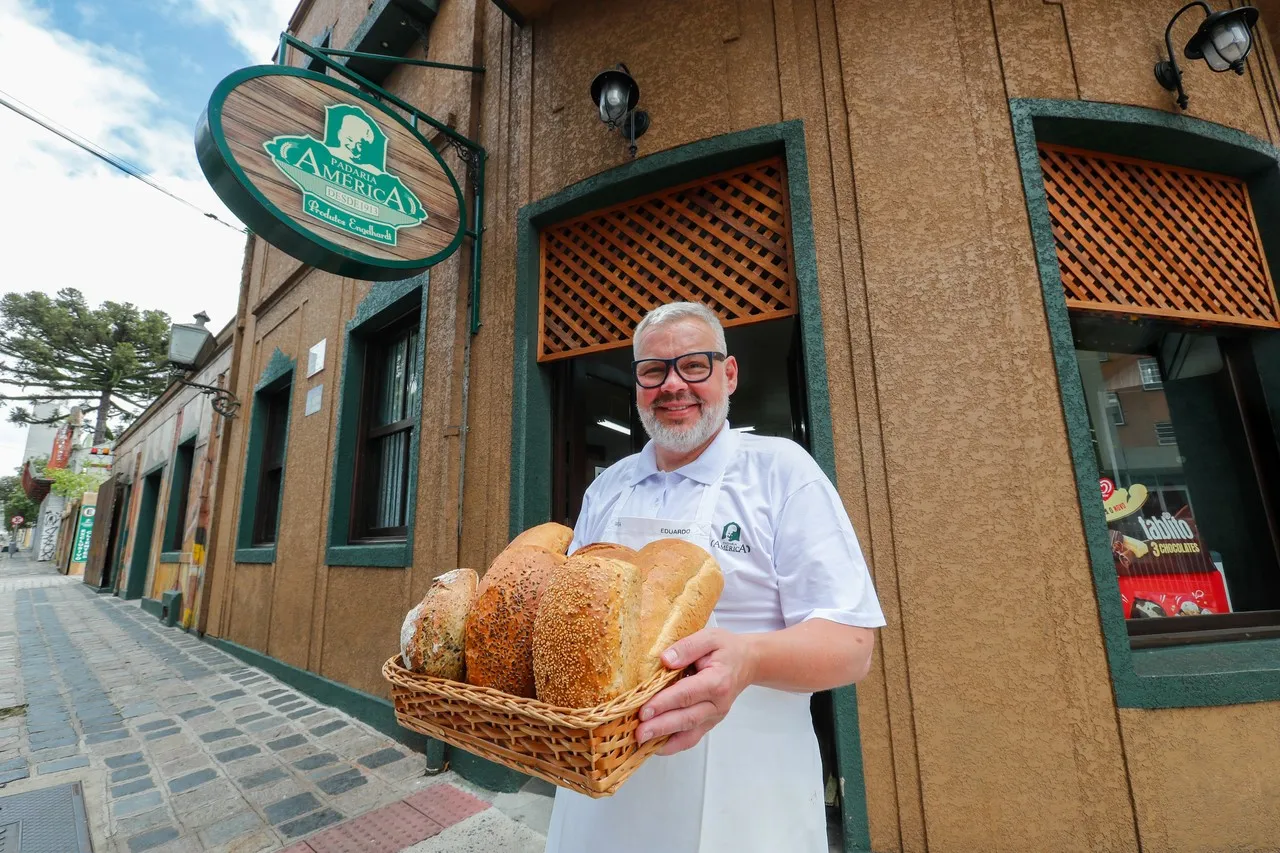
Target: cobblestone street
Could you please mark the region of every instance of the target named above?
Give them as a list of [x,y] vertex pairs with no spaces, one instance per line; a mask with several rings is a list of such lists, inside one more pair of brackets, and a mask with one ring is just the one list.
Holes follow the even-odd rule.
[[0,556],[0,797],[75,781],[83,785],[94,850],[98,853],[205,851],[324,853],[331,851],[540,851],[550,807],[549,786],[531,784],[520,794],[496,795],[469,785],[451,772],[428,778],[423,757],[340,711],[316,703],[263,672],[182,631],[165,627],[133,603],[95,593],[76,578],[65,578],[40,565]]

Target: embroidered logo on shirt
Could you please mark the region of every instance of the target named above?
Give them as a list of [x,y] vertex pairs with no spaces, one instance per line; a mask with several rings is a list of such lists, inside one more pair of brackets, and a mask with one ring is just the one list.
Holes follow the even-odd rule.
[[727,552],[750,553],[751,548],[748,544],[741,541],[742,531],[741,526],[735,522],[731,522],[723,526],[720,539],[712,542],[713,547]]

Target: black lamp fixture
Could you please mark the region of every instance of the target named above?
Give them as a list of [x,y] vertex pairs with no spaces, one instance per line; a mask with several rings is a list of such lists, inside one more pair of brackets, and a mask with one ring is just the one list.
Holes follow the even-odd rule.
[[1195,7],[1203,9],[1206,16],[1197,31],[1185,46],[1184,55],[1187,59],[1203,59],[1214,72],[1234,71],[1243,76],[1245,60],[1253,45],[1253,28],[1259,16],[1258,10],[1250,5],[1216,12],[1205,2],[1198,0],[1185,6],[1174,15],[1166,28],[1165,39],[1169,59],[1157,62],[1154,75],[1162,87],[1169,91],[1178,91],[1177,102],[1180,108],[1186,109],[1188,99],[1182,85],[1182,72],[1175,59],[1170,38],[1172,27],[1182,14]]
[[619,63],[614,68],[600,72],[592,81],[590,92],[592,102],[598,107],[600,119],[610,131],[618,130],[628,142],[630,158],[635,158],[637,151],[636,140],[649,129],[650,117],[646,111],[636,109],[640,94],[639,86],[629,72],[625,64]]
[[209,317],[203,310],[194,316],[195,324],[172,324],[168,357],[172,372],[172,378],[181,384],[201,390],[204,394],[212,396],[211,405],[216,412],[228,418],[234,418],[241,404],[234,394],[224,388],[196,383],[187,380],[183,374],[198,369],[215,347],[215,338],[206,327]]

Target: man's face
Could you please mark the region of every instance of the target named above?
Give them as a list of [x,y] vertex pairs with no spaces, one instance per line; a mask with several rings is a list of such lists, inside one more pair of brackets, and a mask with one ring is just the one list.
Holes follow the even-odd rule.
[[[648,433],[661,446],[684,451],[691,450],[716,433],[725,419],[729,397],[737,387],[737,363],[732,356],[723,361],[714,361],[712,375],[704,382],[688,383],[672,368],[661,386],[654,388],[637,387],[637,407]],[[646,331],[634,358],[672,358],[693,352],[716,351],[718,347],[713,330],[702,321],[690,318],[668,323]]]

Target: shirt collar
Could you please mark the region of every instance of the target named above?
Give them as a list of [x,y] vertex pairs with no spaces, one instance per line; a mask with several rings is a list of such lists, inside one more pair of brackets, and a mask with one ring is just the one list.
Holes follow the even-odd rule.
[[[712,443],[694,460],[682,467],[670,472],[709,486],[721,477],[728,465],[735,447],[737,435],[726,421]],[[634,486],[651,476],[660,472],[657,466],[654,444],[651,438],[638,455],[628,485]]]

